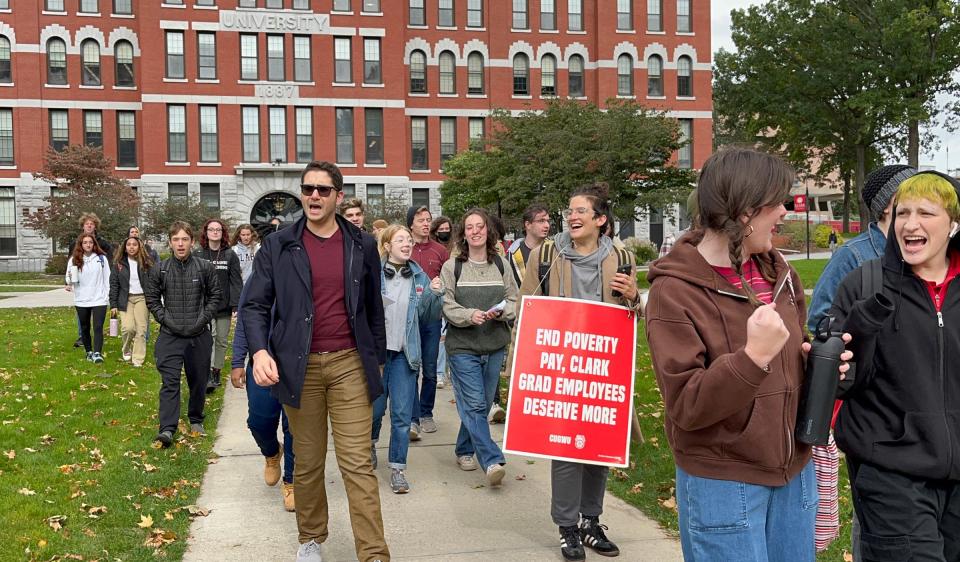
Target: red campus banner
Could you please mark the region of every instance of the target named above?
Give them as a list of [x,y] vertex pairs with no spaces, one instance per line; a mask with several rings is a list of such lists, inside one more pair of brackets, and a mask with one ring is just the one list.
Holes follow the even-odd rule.
[[611,466],[624,466],[628,464],[636,347],[636,318],[621,306],[565,298],[524,296],[519,317],[503,450],[509,453]]

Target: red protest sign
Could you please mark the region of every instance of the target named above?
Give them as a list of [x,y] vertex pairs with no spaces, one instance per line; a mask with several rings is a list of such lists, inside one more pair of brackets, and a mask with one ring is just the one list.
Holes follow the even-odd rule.
[[510,453],[611,466],[628,466],[636,344],[636,318],[624,308],[616,305],[564,298],[524,296],[518,322],[503,451]]
[[806,195],[794,195],[794,212],[807,212],[807,199]]

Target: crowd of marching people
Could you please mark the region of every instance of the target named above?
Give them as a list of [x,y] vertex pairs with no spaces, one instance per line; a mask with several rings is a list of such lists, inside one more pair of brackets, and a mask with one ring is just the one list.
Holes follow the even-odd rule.
[[[169,257],[161,258],[133,225],[116,250],[98,234],[99,217],[83,214],[64,278],[76,304],[79,343],[91,363],[103,363],[103,325],[108,314],[121,320],[121,359],[139,368],[145,365],[151,315],[159,326],[152,351],[160,378],[156,443],[168,448],[179,438],[182,373],[187,376],[189,431],[203,437],[205,396],[219,388],[234,325],[229,381],[247,394],[249,430],[264,458],[264,482],[281,486],[283,507],[297,514],[300,562],[319,562],[328,527],[325,473],[329,434],[346,491],[358,559],[367,562],[390,560],[380,506],[377,443],[387,439],[388,488],[397,495],[415,491],[418,469],[409,444],[437,431],[436,389],[452,387],[460,423],[450,466],[481,473],[488,487],[503,486],[507,461],[488,424],[504,420],[500,373],[509,370],[515,321],[523,295],[539,295],[609,303],[642,315],[654,370],[665,408],[665,431],[676,462],[676,497],[682,550],[686,561],[812,561],[839,533],[837,474],[844,452],[855,510],[852,538],[854,561],[960,561],[960,380],[949,366],[960,354],[960,293],[949,285],[960,272],[960,249],[953,240],[960,229],[960,184],[949,176],[899,165],[881,167],[868,176],[863,195],[871,221],[866,231],[837,248],[808,301],[798,275],[772,243],[795,175],[791,167],[775,156],[748,149],[726,149],[707,159],[688,204],[694,225],[664,246],[649,270],[650,294],[640,295],[634,255],[615,239],[609,198],[604,185],[584,185],[571,192],[561,231],[552,237],[551,209],[535,202],[522,213],[522,235],[508,245],[502,221],[481,208],[469,209],[457,220],[433,216],[428,207],[410,207],[403,224],[367,219],[362,200],[344,198],[342,172],[330,162],[310,162],[301,173],[302,218],[261,238],[253,226],[243,223],[231,233],[226,221],[212,217],[199,227],[178,221],[168,227]],[[558,529],[563,559],[585,560],[587,548],[604,557],[620,554],[601,519],[608,467],[553,459],[549,516]],[[812,447],[794,436],[808,372],[810,338],[824,327],[844,336],[835,375],[839,385],[829,439]]]

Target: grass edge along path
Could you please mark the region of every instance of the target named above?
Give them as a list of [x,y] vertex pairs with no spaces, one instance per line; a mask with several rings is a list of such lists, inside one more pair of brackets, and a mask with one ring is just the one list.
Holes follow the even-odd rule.
[[106,361],[98,366],[83,360],[83,350],[71,348],[77,332],[71,309],[0,309],[0,338],[6,359],[0,367],[0,499],[4,508],[4,525],[0,525],[0,560],[180,560],[186,548],[191,519],[205,515],[205,507],[195,505],[206,466],[216,460],[212,448],[222,404],[222,391],[208,397],[205,422],[208,438],[183,434],[186,405],[182,405],[181,431],[174,446],[165,450],[151,446],[157,430],[157,406],[159,382],[150,345],[143,369],[120,362],[120,338],[105,338]]

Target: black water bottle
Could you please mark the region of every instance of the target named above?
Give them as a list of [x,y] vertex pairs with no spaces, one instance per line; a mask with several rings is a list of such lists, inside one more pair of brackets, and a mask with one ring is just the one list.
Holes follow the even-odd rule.
[[795,434],[798,441],[811,445],[827,445],[839,379],[840,357],[845,348],[841,333],[832,331],[833,317],[825,316],[818,324],[807,360],[806,376],[801,391]]

